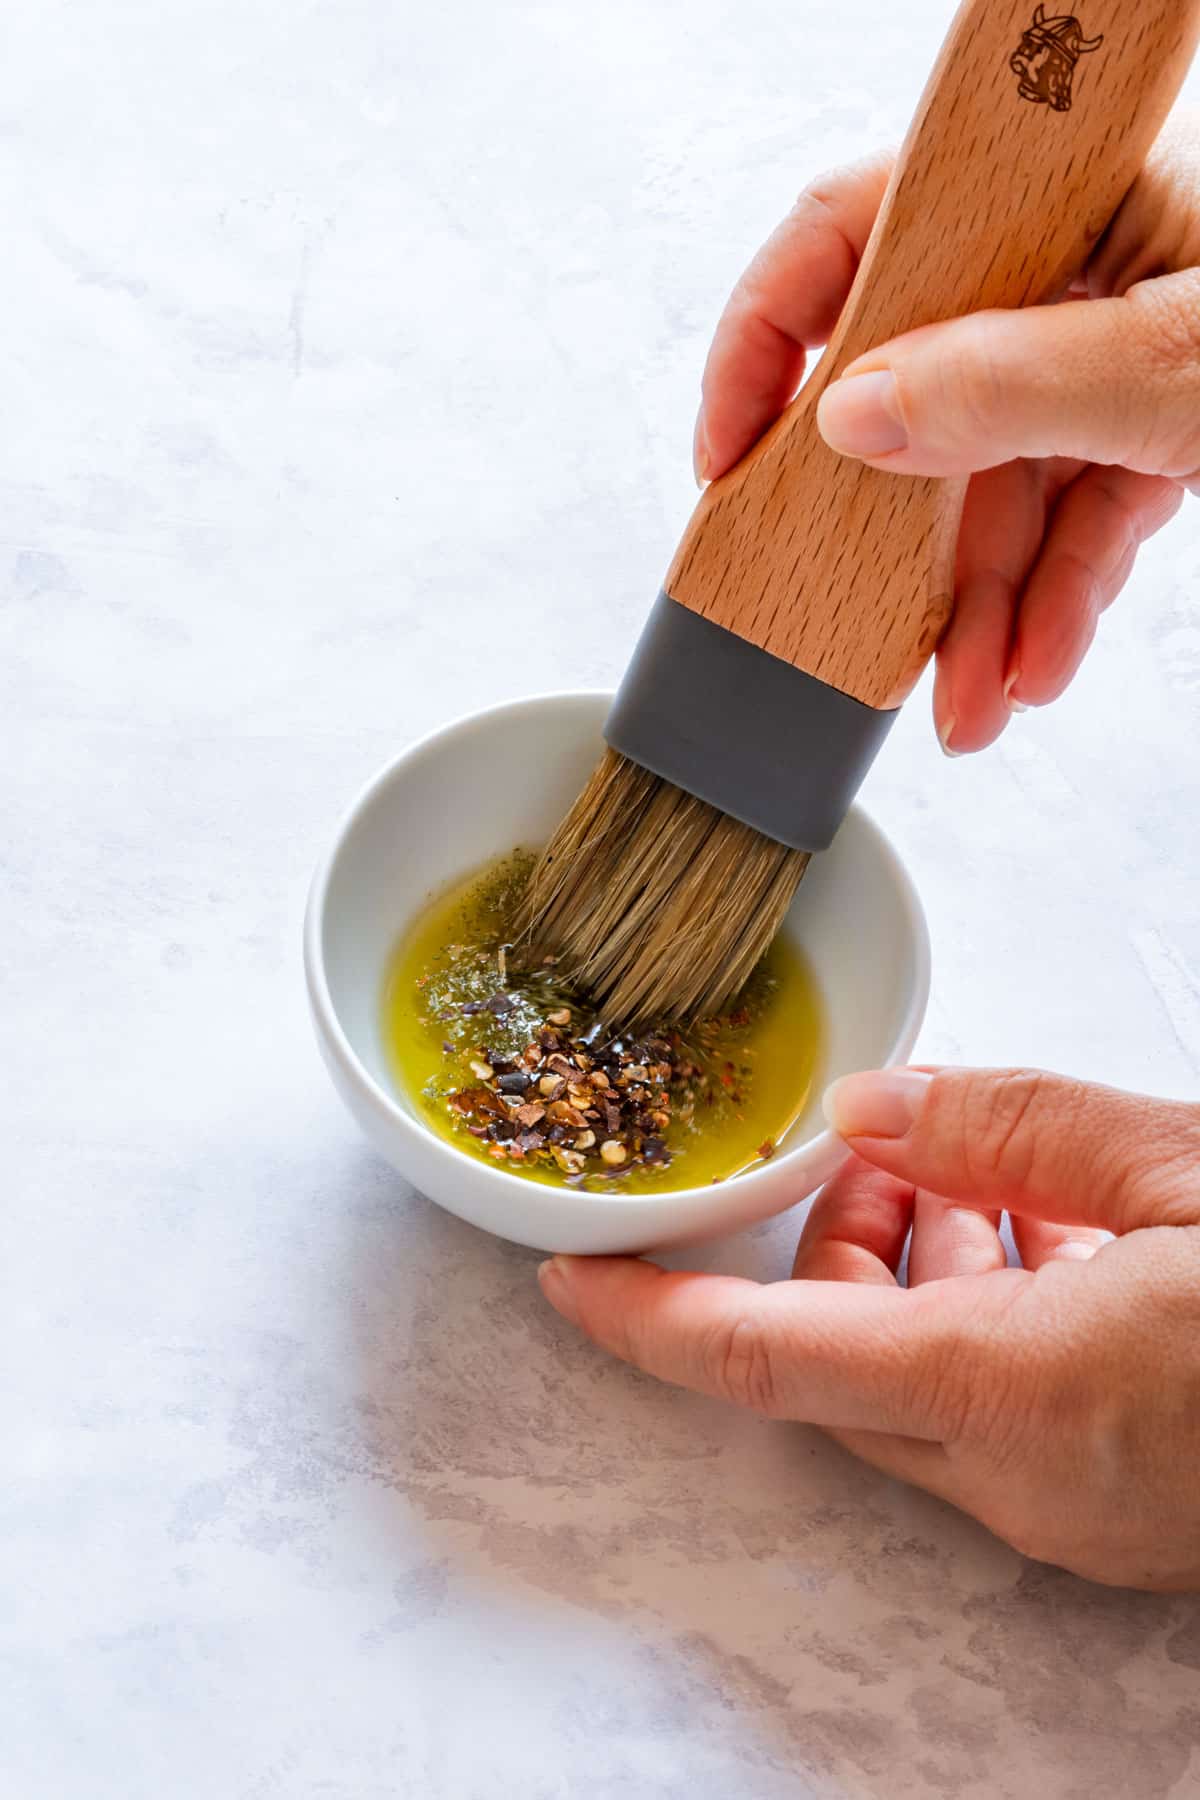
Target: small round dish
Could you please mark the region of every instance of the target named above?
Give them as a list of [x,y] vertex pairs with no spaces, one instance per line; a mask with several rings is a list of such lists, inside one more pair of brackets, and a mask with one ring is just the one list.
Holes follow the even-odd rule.
[[387,962],[403,929],[445,886],[520,845],[535,848],[546,840],[585,782],[602,749],[601,730],[611,696],[592,692],[550,695],[512,702],[459,720],[408,749],[371,781],[345,817],[312,883],[304,930],[305,973],[318,1042],[337,1091],[372,1144],[413,1186],[451,1212],[490,1232],[549,1253],[628,1253],[697,1243],[735,1231],[802,1202],[833,1175],[846,1157],[845,1147],[824,1128],[819,1101],[823,1086],[844,1073],[907,1061],[923,1020],[929,992],[929,936],[919,899],[895,851],[861,807],[853,809],[831,850],[813,861],[785,923],[816,972],[825,1018],[823,1056],[809,1104],[770,1161],[737,1178],[701,1188],[610,1196],[536,1184],[462,1153],[427,1129],[390,1077],[382,1034],[382,991]]

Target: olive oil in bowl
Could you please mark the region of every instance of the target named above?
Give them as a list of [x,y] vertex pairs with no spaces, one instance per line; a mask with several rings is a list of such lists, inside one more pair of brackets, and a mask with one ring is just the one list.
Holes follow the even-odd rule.
[[519,852],[456,884],[428,905],[402,936],[388,967],[382,1001],[384,1042],[396,1086],[418,1119],[457,1148],[519,1178],[598,1192],[644,1192],[697,1187],[734,1176],[768,1159],[808,1102],[820,1060],[822,1025],[816,982],[801,952],[781,934],[731,1012],[714,1021],[614,1038],[561,981],[554,966],[523,967],[510,943],[511,923],[533,859]]

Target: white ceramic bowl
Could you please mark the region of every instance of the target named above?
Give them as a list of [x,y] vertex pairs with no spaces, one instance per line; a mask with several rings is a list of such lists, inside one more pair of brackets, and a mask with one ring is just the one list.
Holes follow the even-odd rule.
[[856,807],[828,853],[814,860],[785,924],[808,956],[821,989],[828,1032],[811,1102],[771,1162],[723,1184],[650,1194],[595,1195],[535,1184],[458,1152],[422,1124],[390,1078],[381,1032],[384,969],[400,934],[426,902],[455,880],[515,848],[543,844],[597,762],[609,695],[579,692],[513,702],[454,723],[406,751],[373,780],[351,808],[313,882],[305,926],[306,977],[318,1039],[335,1086],[357,1122],[380,1153],[422,1192],[462,1218],[503,1237],[547,1251],[608,1254],[695,1243],[736,1230],[801,1202],[833,1175],[846,1153],[822,1125],[820,1092],[838,1074],[907,1060],[923,1019],[929,991],[929,940],[920,902],[894,850],[865,813]]

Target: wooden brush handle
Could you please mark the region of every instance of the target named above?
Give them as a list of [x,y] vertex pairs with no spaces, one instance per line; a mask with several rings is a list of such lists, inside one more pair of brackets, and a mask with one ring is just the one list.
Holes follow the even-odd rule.
[[[814,419],[820,393],[854,358],[908,329],[987,308],[1014,308],[1048,300],[1081,268],[1138,171],[1183,81],[1200,33],[1200,0],[1080,0],[1077,18],[1025,0],[966,0],[955,20],[906,139],[845,309],[820,367],[778,422],[735,468],[705,491],[667,576],[666,590],[677,602],[876,709],[895,708],[911,690],[942,633],[953,603],[953,557],[965,483],[882,473],[829,451]],[[1025,78],[1012,65],[1024,50]]]

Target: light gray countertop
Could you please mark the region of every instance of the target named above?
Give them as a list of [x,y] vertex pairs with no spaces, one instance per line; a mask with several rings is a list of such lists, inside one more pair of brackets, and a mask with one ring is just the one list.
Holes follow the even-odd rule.
[[[615,678],[692,502],[688,447],[705,341],[733,276],[809,174],[900,133],[951,11],[947,0],[790,7],[750,0],[610,0],[604,5],[215,0],[43,0],[9,12],[3,110],[2,690],[4,987],[0,1791],[16,1800],[468,1800],[667,1796],[1181,1800],[1200,1786],[1200,1602],[1106,1592],[1026,1563],[947,1508],[862,1469],[816,1434],[747,1418],[606,1363],[544,1309],[532,1257],[436,1212],[360,1146],[317,1065],[300,985],[299,928],[307,877],[345,802],[383,759],[448,716],[504,696]],[[930,912],[936,959],[928,1058],[1032,1062],[1178,1095],[1195,1094],[1200,1060],[1200,513],[1193,505],[1150,551],[1066,702],[1022,719],[986,759],[944,762],[918,696],[871,782],[867,799],[909,858]],[[692,1261],[780,1275],[798,1229],[794,1215]]]

